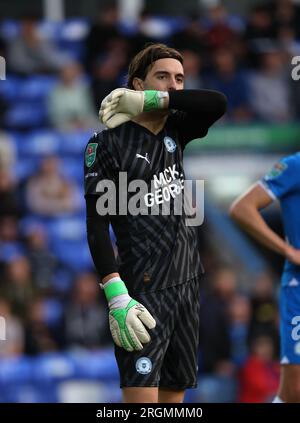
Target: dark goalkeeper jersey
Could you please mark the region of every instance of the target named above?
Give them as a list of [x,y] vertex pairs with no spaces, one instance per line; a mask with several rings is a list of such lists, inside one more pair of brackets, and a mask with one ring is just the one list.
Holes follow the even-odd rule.
[[[118,256],[117,268],[113,271],[118,271],[130,293],[152,291],[183,283],[196,277],[203,272],[199,251],[198,236],[199,226],[187,226],[186,219],[184,188],[183,151],[186,144],[192,139],[206,136],[209,125],[206,120],[194,122],[192,127],[186,112],[171,110],[163,129],[156,135],[137,123],[130,121],[115,128],[96,133],[89,141],[85,153],[85,196],[87,200],[92,197],[99,198],[96,205],[102,210],[110,204],[109,219],[117,238]],[[134,181],[143,181],[143,194]],[[109,189],[103,189],[103,181],[108,182]],[[97,254],[106,254],[103,250]],[[139,215],[133,210],[140,210]]]

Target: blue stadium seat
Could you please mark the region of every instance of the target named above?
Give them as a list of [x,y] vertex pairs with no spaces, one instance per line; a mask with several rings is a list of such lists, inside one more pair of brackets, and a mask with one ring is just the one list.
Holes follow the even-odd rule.
[[28,135],[21,135],[18,137],[16,137],[17,143],[17,148],[20,158],[27,157],[36,158],[48,155],[54,154],[58,154],[59,150],[60,139],[56,132],[52,131],[42,130],[37,131],[33,131]]
[[35,358],[34,365],[32,369],[33,377],[36,383],[47,383],[62,380],[66,380],[75,376],[76,369],[74,364],[72,360],[67,356],[61,353],[44,353]]
[[32,371],[33,363],[31,359],[25,356],[20,356],[22,357],[17,357],[1,358],[0,367],[0,385],[4,386],[9,383],[30,382],[32,381]]
[[43,102],[37,101],[33,101],[29,102],[25,101],[20,102],[12,103],[9,109],[5,114],[4,121],[5,127],[9,128],[18,129],[25,129],[36,128],[46,126],[48,121],[47,112],[46,108]]
[[58,78],[54,76],[37,75],[27,78],[23,78],[19,80],[19,99],[22,101],[31,101],[36,100],[45,101],[49,93],[57,82]]
[[5,19],[1,22],[0,27],[0,31],[1,37],[2,35],[4,39],[9,40],[17,36],[20,30],[20,25],[19,21],[10,19]]
[[12,260],[17,257],[24,255],[24,246],[17,242],[4,242],[0,241],[0,261],[7,262],[11,261]]
[[107,380],[108,381],[117,381],[119,377],[118,367],[115,360],[114,353],[112,348],[106,348],[101,350],[91,351],[83,351],[77,354],[70,352],[69,354],[75,364],[77,370],[76,372],[79,377],[89,379],[98,379],[103,381]]
[[53,403],[58,402],[57,392],[57,388],[56,384],[52,383],[43,384],[39,383],[38,384],[26,383],[8,383],[5,387],[4,400],[1,402],[20,403]]
[[32,158],[22,158],[21,160],[17,160],[14,170],[16,176],[19,181],[25,179],[29,177],[36,172],[38,165],[38,163],[36,159]]
[[0,95],[8,102],[15,102],[18,100],[19,94],[20,79],[19,77],[13,76],[10,74],[8,74],[5,81],[1,81],[0,86]]
[[69,180],[77,184],[78,185],[83,185],[84,181],[83,166],[83,156],[82,154],[82,158],[61,158],[60,166],[61,174],[63,175]]
[[60,150],[62,154],[75,155],[79,156],[82,159],[84,152],[86,146],[89,140],[93,135],[94,132],[91,130],[86,131],[76,131],[68,133],[61,133],[60,136],[61,137]]
[[62,317],[63,311],[63,307],[61,302],[57,299],[53,297],[52,298],[48,298],[43,301],[44,319],[45,322],[47,326],[52,327],[56,327],[60,322]]
[[85,43],[84,41],[89,29],[90,24],[87,20],[83,19],[70,19],[65,21],[61,24],[59,37],[58,44],[60,48],[70,54],[74,59],[79,60],[83,59],[85,51]]
[[47,226],[47,230],[49,237],[51,251],[56,255],[61,262],[71,270],[76,271],[90,270],[93,266],[93,265],[86,239],[85,219],[81,217],[75,218],[70,217],[68,218],[61,218],[53,219]]

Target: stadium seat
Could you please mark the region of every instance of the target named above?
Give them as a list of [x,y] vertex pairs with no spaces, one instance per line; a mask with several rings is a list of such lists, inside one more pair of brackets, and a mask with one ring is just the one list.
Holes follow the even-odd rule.
[[76,369],[73,361],[67,356],[61,353],[45,353],[36,357],[34,362],[34,366],[32,367],[33,377],[36,383],[47,383],[55,381],[66,380],[75,376],[76,376]]
[[4,386],[9,383],[13,383],[30,382],[32,381],[32,360],[24,356],[20,356],[22,357],[17,357],[1,358],[0,371],[0,385]]
[[36,75],[31,77],[19,79],[19,100],[24,101],[31,101],[36,100],[45,101],[49,93],[54,86],[57,82],[57,77],[54,76]]
[[47,117],[47,111],[43,102],[37,101],[26,102],[25,100],[21,102],[17,102],[12,104],[9,109],[5,114],[4,119],[4,124],[6,128],[21,129],[21,130],[26,129],[42,127],[47,125],[48,118]]
[[60,141],[59,137],[56,132],[52,131],[42,130],[34,131],[27,135],[20,135],[19,137],[15,136],[17,146],[17,150],[19,154],[19,157],[23,159],[24,157],[31,158],[37,158],[42,157],[46,155],[58,154],[59,150],[59,145]]
[[4,39],[9,40],[13,38],[17,35],[18,35],[20,29],[20,25],[19,21],[10,19],[5,19],[1,22],[0,27],[0,33],[3,37]]
[[5,81],[0,83],[0,94],[3,98],[5,100],[9,103],[12,103],[17,101],[19,96],[19,92],[20,78],[12,75],[8,74]]
[[70,158],[61,158],[60,167],[61,174],[71,181],[74,182],[79,185],[83,185],[84,181],[83,166],[83,155],[82,158],[76,158],[78,159]]
[[94,132],[91,130],[86,131],[76,131],[68,133],[60,133],[60,150],[62,154],[75,155],[79,156],[82,159],[84,152],[86,146],[89,140],[92,136]]

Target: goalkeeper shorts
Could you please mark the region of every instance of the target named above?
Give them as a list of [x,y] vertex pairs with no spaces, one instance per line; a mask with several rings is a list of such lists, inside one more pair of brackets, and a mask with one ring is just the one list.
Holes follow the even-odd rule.
[[179,390],[197,387],[197,368],[199,334],[200,284],[199,279],[195,278],[185,283],[153,292],[143,293],[133,297],[144,305],[156,320],[156,328],[148,330],[152,340],[140,351],[127,352],[126,350],[115,345],[115,353],[120,375],[120,387],[164,387]]

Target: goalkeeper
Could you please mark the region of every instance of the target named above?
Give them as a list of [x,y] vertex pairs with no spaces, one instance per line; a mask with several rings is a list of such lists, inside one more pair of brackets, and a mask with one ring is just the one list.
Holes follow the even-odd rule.
[[[110,329],[115,345],[115,354],[119,370],[124,402],[183,402],[185,388],[197,387],[197,362],[199,311],[199,279],[203,271],[199,251],[197,227],[185,225],[185,212],[174,214],[174,203],[178,195],[184,191],[184,185],[174,191],[170,187],[184,180],[183,151],[188,142],[206,135],[210,126],[225,113],[227,99],[220,92],[205,90],[184,90],[184,78],[183,59],[179,52],[162,44],[151,44],[134,57],[129,67],[127,88],[116,89],[102,101],[99,117],[108,129],[94,135],[89,141],[85,151],[85,193],[87,212],[87,230],[89,247],[108,303]],[[103,197],[109,202],[112,196],[102,189],[102,183],[107,180],[116,188],[112,191],[118,206],[122,203],[124,191],[120,182],[120,172],[127,177],[127,184],[135,180],[145,181],[150,190],[156,189],[154,196],[159,213],[121,213],[116,206],[116,212],[103,213]],[[109,235],[110,222],[116,235],[118,252],[118,262],[115,258]],[[160,191],[167,185],[174,195],[162,196]],[[128,207],[134,199],[134,193],[128,190],[126,199]],[[161,212],[165,202],[169,205],[170,215]],[[153,204],[145,206],[151,208]]]

